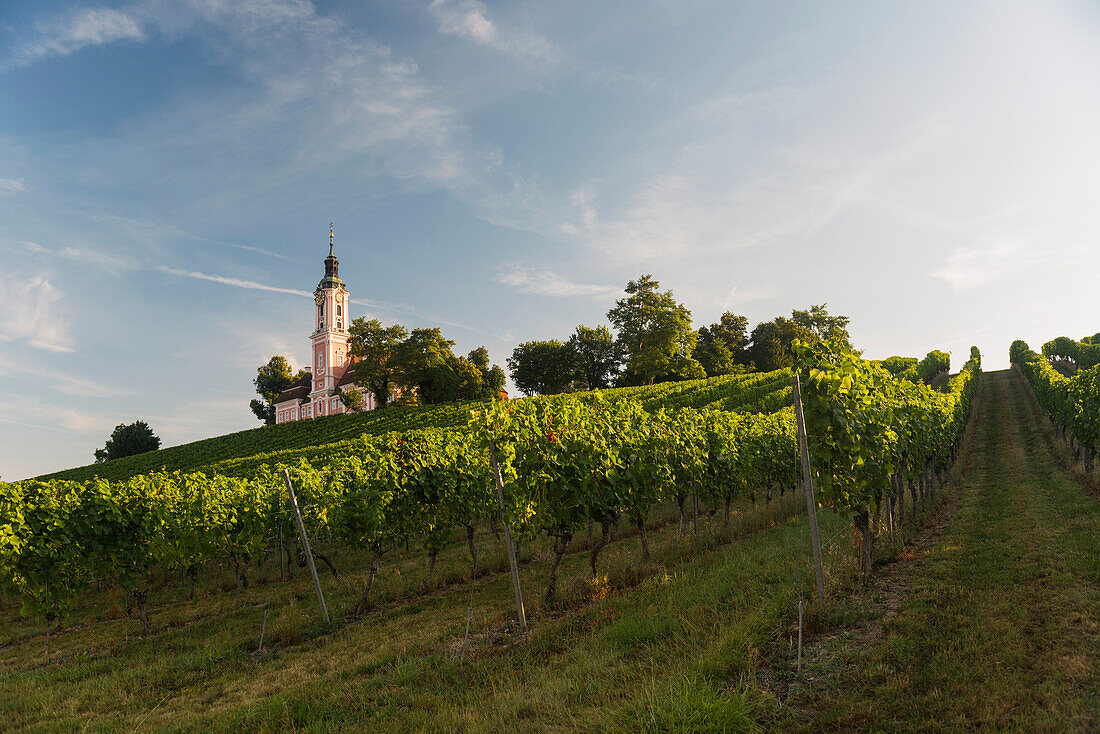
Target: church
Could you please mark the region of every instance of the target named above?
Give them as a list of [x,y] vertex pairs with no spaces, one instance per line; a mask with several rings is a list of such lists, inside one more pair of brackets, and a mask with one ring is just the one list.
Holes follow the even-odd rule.
[[[314,293],[316,306],[315,329],[311,335],[312,367],[306,367],[306,373],[298,383],[280,393],[275,400],[276,424],[298,420],[350,412],[339,397],[345,390],[355,386],[352,380],[350,355],[348,350],[350,294],[338,274],[339,262],[334,253],[333,233],[330,226],[330,251],[324,261],[325,273]],[[375,397],[365,389],[363,410],[373,410],[376,406]]]

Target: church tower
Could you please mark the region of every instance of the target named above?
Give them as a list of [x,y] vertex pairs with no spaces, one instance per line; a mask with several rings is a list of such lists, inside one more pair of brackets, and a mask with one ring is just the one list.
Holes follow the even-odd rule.
[[334,254],[334,234],[330,223],[330,251],[324,261],[325,273],[314,292],[316,305],[315,330],[312,334],[312,388],[310,396],[312,418],[345,412],[339,401],[338,383],[346,368],[348,358],[349,320],[348,316],[350,296],[338,274],[338,260]]

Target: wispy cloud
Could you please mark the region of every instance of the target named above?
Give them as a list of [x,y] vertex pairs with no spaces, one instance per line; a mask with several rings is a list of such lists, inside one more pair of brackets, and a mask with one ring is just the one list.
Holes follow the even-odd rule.
[[115,387],[105,385],[96,381],[72,376],[37,364],[33,365],[13,362],[0,357],[0,375],[30,378],[40,384],[44,383],[49,388],[70,396],[105,398],[128,394],[128,391]]
[[14,179],[0,178],[0,195],[13,195],[19,193],[26,192],[30,190],[24,180],[20,179]]
[[21,275],[17,273],[0,274],[0,342],[23,341],[36,348],[56,352],[73,352],[72,342],[63,313],[58,304],[63,294],[41,275]]
[[572,212],[557,225],[557,233],[586,247],[590,255],[618,264],[687,255],[695,256],[756,246],[799,244],[819,233],[852,206],[861,202],[874,185],[936,140],[936,131],[920,129],[898,142],[873,153],[847,159],[815,156],[813,152],[788,149],[767,171],[744,178],[729,176],[738,147],[726,134],[681,146],[668,160],[655,161],[647,167],[661,169],[632,187],[618,187],[628,192],[624,203],[616,206],[601,203],[602,182],[592,181],[577,188],[572,195]]
[[959,248],[953,251],[944,265],[932,271],[932,275],[945,281],[956,291],[980,286],[999,280],[1012,270],[1016,270],[1022,265],[1021,258],[1030,258],[1018,242],[1006,241],[987,246]]
[[155,266],[151,270],[171,275],[216,283],[229,286],[240,288],[286,294],[310,298],[314,297],[311,292],[296,289],[283,288],[245,279],[215,275],[200,272],[162,266]]
[[538,268],[528,268],[518,265],[511,265],[502,269],[495,275],[494,280],[523,293],[557,297],[576,297],[609,298],[621,293],[621,287],[578,283],[549,270]]
[[526,62],[553,66],[563,60],[563,55],[560,49],[543,35],[525,29],[504,29],[489,18],[487,7],[478,0],[433,0],[429,8],[441,33],[462,37],[476,44]]
[[130,14],[111,8],[84,8],[75,9],[40,24],[29,40],[16,46],[12,55],[4,64],[0,65],[0,71],[29,65],[46,58],[66,56],[86,47],[102,45],[124,40],[142,41],[146,36],[141,26]]

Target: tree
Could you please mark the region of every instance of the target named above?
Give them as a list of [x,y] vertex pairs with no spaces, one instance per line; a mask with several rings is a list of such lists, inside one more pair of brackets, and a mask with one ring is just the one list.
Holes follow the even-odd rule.
[[828,313],[827,304],[813,305],[807,311],[792,310],[792,319],[795,324],[809,330],[816,337],[822,341],[836,344],[850,351],[854,349],[847,328],[850,321],[849,317],[843,316],[832,316]]
[[306,373],[300,369],[296,374],[292,372],[291,365],[285,357],[277,355],[271,358],[268,363],[259,367],[254,382],[257,393],[262,397],[263,401],[253,399],[250,403],[250,407],[254,414],[267,425],[275,424],[275,411],[274,402],[280,393],[296,384]]
[[772,321],[759,323],[754,329],[751,335],[751,345],[747,351],[747,355],[757,370],[765,372],[793,366],[794,360],[791,345],[797,339],[810,342],[818,341],[813,332],[789,319],[778,317]]
[[383,408],[388,404],[395,388],[401,384],[405,376],[402,361],[395,352],[401,347],[408,333],[405,327],[396,324],[384,328],[378,319],[368,321],[361,317],[352,322],[349,329],[349,354],[357,360],[351,367],[353,381],[366,387],[374,397],[377,405]]
[[705,377],[705,370],[691,355],[698,337],[691,324],[691,313],[683,304],[677,303],[671,290],[663,292],[659,291],[659,282],[647,274],[626,285],[627,297],[618,300],[607,316],[618,332],[618,340],[626,365],[621,381],[625,384],[652,384],[659,381]]
[[542,394],[546,395],[574,391],[576,379],[574,354],[569,345],[557,340],[530,341],[517,345],[507,363],[512,379],[518,389],[526,395]]
[[577,379],[585,385],[588,390],[604,389],[609,388],[618,373],[621,360],[619,349],[609,328],[601,325],[595,328],[579,325],[567,343],[572,355]]
[[699,339],[693,352],[693,358],[700,363],[709,378],[732,373],[737,366],[732,354],[729,349],[723,341],[711,337],[706,327],[700,327],[699,332]]
[[489,353],[486,347],[482,346],[470,352],[467,358],[480,372],[482,376],[482,389],[480,394],[473,399],[494,399],[499,398],[505,386],[506,378],[504,371],[497,365],[490,365]]
[[917,358],[911,357],[892,356],[882,360],[882,366],[896,377],[900,375],[910,368],[916,366],[918,362]]
[[120,424],[116,426],[103,449],[99,449],[94,452],[96,462],[99,463],[115,459],[156,450],[160,447],[160,440],[145,421],[139,420],[129,424]]
[[725,311],[719,322],[698,330],[698,340],[692,355],[705,369],[707,376],[714,376],[730,374],[747,361],[745,350],[748,318]]
[[362,410],[365,402],[364,392],[353,386],[343,389],[340,395],[340,399],[344,406],[351,411],[358,411]]

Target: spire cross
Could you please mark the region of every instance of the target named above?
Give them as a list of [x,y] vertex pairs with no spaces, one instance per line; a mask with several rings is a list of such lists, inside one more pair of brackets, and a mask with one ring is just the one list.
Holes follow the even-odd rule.
[[333,230],[333,224],[334,223],[330,222],[330,256],[334,255],[333,254],[333,243],[334,239]]

